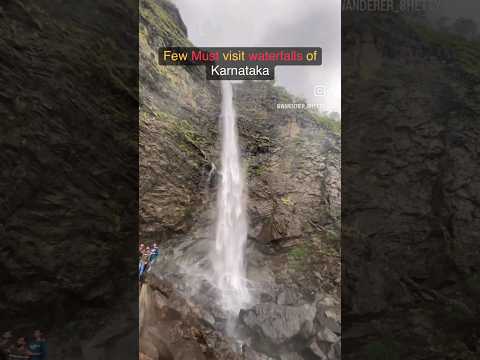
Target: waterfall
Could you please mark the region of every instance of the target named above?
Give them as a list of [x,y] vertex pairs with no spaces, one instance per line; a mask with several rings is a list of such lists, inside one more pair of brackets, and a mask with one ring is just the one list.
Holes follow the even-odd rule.
[[216,170],[215,164],[212,162],[211,164],[211,168],[208,174],[207,181],[207,186],[208,188],[211,184],[211,181],[214,174],[215,174]]
[[241,164],[235,113],[233,103],[233,92],[231,83],[227,81],[222,81],[222,108],[220,117],[222,130],[221,179],[217,196],[217,216],[215,246],[213,257],[213,264],[216,284],[223,309],[233,315],[238,315],[239,310],[247,304],[250,298],[246,280],[245,258],[245,251],[247,240],[247,233],[248,229],[246,207],[246,186]]

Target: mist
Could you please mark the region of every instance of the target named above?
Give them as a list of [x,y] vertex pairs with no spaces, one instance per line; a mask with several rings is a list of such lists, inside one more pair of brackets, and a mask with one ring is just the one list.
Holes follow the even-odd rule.
[[277,84],[283,86],[296,96],[303,98],[310,103],[319,104],[322,111],[341,112],[341,0],[305,0],[301,2],[293,0],[201,0],[174,0],[188,29],[189,39],[198,47],[232,46],[314,46],[323,48],[323,66],[285,66],[276,68],[275,78]]

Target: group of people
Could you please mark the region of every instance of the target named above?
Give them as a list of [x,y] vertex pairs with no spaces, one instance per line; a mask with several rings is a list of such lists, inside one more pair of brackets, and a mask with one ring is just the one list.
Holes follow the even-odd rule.
[[141,280],[146,272],[150,269],[150,267],[155,261],[159,255],[159,249],[157,244],[155,242],[152,247],[144,245],[143,243],[139,245],[139,280]]
[[11,331],[6,331],[2,336],[0,343],[0,360],[47,360],[47,345],[46,340],[40,330],[35,330],[32,338],[27,339],[25,336],[20,336],[15,339]]

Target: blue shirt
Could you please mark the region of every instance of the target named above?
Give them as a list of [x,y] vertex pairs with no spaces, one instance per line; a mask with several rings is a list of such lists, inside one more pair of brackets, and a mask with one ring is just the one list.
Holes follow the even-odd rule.
[[45,340],[35,340],[31,342],[30,342],[28,346],[29,350],[35,355],[32,355],[31,360],[45,360],[46,358],[46,344]]
[[158,256],[159,254],[159,250],[158,248],[154,248],[151,253],[150,257],[150,261],[151,261],[155,260]]

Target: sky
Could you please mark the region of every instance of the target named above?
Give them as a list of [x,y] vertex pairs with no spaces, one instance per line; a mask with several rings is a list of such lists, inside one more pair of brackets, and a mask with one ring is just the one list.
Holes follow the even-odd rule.
[[290,47],[310,46],[323,48],[323,66],[285,66],[276,68],[275,79],[277,84],[283,86],[296,96],[304,98],[310,103],[321,104],[320,110],[341,113],[341,0],[176,0],[171,0],[176,4],[187,27],[189,38],[195,46],[203,47],[278,46]]
[[452,21],[460,17],[464,17],[469,18],[477,22],[480,22],[480,0],[437,0],[433,2],[439,6],[434,6],[431,11],[432,15],[438,18],[444,16],[448,18]]

